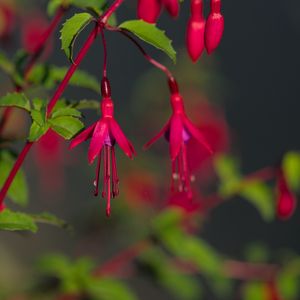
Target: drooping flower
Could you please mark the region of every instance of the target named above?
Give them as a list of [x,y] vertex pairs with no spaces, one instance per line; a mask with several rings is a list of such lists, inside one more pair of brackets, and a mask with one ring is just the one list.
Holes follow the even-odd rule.
[[138,18],[144,20],[145,22],[152,23],[156,23],[157,20],[161,12],[161,8],[162,8],[160,1],[161,0],[138,0],[138,5],[137,12]]
[[296,206],[296,199],[289,187],[286,179],[284,174],[282,170],[281,169],[278,176],[277,185],[278,198],[277,201],[277,216],[281,219],[286,219],[290,218],[293,214],[295,210]]
[[[162,137],[164,134],[169,143],[169,148],[172,165],[172,175],[171,190],[173,193],[176,189],[180,192],[185,191],[191,199],[192,195],[191,182],[193,178],[190,174],[188,165],[187,150],[187,143],[192,137],[200,144],[206,148],[208,152],[212,153],[211,147],[197,127],[190,121],[185,112],[183,100],[182,96],[179,94],[176,81],[172,82],[170,80],[170,87],[172,92],[171,97],[172,115],[167,123],[160,132],[145,145],[145,149],[149,147],[161,137]],[[178,181],[177,188],[176,185],[176,181]]]
[[224,29],[224,18],[221,13],[221,0],[211,0],[210,4],[211,8],[211,11],[209,15],[206,23],[205,32],[205,44],[208,54],[210,54],[217,48],[221,41],[223,35]]
[[100,169],[102,157],[103,155],[103,161],[104,167],[102,197],[107,199],[107,203],[106,212],[107,216],[110,216],[111,210],[111,198],[115,198],[119,193],[119,180],[117,170],[115,148],[116,142],[126,155],[131,159],[135,155],[135,151],[130,141],[126,137],[118,124],[114,118],[114,105],[111,98],[109,84],[108,80],[105,77],[102,82],[102,92],[103,98],[101,104],[102,115],[101,119],[89,127],[72,140],[70,146],[70,150],[90,138],[91,140],[88,152],[88,160],[91,165],[98,156],[98,162],[96,170],[96,177],[94,182],[95,190],[95,196],[98,196],[99,185]]
[[177,207],[181,209],[185,214],[190,215],[194,214],[198,212],[202,209],[202,206],[200,202],[198,201],[190,201],[189,195],[185,192],[175,192],[177,193],[173,193],[169,199],[168,204],[166,204],[170,207]]
[[177,0],[161,0],[162,5],[163,5],[170,15],[171,16],[174,18],[177,18],[179,14],[180,6],[179,1]]
[[186,43],[188,52],[192,60],[196,62],[202,54],[205,47],[204,39],[205,27],[205,19],[203,15],[203,0],[191,0],[191,16],[188,22],[186,36]]

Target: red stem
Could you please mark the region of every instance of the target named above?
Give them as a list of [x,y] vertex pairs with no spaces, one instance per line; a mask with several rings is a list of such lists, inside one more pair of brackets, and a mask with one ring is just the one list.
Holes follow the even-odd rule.
[[115,12],[124,1],[125,0],[116,0],[107,10],[102,16],[101,15],[100,22],[101,22],[105,24],[106,24],[111,15]]
[[150,247],[151,243],[150,242],[146,240],[142,240],[125,250],[118,254],[94,271],[94,276],[105,276],[116,273],[118,271],[126,264],[130,262],[141,253]]
[[154,59],[147,53],[143,47],[139,44],[137,40],[132,37],[127,31],[122,29],[106,25],[108,26],[105,27],[109,30],[118,32],[122,34],[126,37],[133,42],[140,51],[145,58],[153,65],[157,68],[163,71],[166,75],[170,81],[174,81],[174,77],[170,70],[165,66]]

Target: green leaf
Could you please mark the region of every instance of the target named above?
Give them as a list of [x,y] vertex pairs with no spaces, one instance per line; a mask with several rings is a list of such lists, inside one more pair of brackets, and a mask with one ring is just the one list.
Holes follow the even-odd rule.
[[141,254],[139,258],[139,262],[146,266],[147,270],[151,272],[159,284],[170,291],[173,295],[184,300],[188,300],[201,299],[202,289],[197,279],[189,275],[185,274],[177,268],[175,264],[166,255],[161,249],[157,248],[153,248]]
[[250,282],[245,284],[242,293],[243,291],[243,300],[265,300],[266,298],[266,289],[265,284],[258,282]]
[[[28,189],[24,174],[22,170],[20,170],[15,177],[15,178],[9,190],[8,191],[8,197],[15,203],[22,206],[26,206],[28,202]],[[13,167],[15,160],[15,158],[7,151],[1,151],[0,154],[0,186],[4,186],[3,185],[9,173]]]
[[65,7],[67,8],[68,6],[69,1],[67,0],[51,0],[48,2],[47,11],[49,16],[53,16],[57,10],[60,6]]
[[132,293],[128,287],[120,281],[119,280],[104,278],[100,278],[102,279],[91,279],[87,288],[88,294],[95,300],[110,300],[114,299],[121,300],[137,300],[136,296]]
[[265,221],[271,221],[273,220],[275,215],[274,194],[273,190],[266,184],[261,182],[255,181],[257,182],[252,182],[246,185],[241,188],[240,195],[253,204],[257,209],[258,210]]
[[172,59],[175,64],[176,61],[176,52],[172,46],[172,42],[165,34],[165,32],[157,28],[155,24],[150,24],[142,20],[131,20],[123,23],[119,25],[119,28],[129,31],[138,37],[142,40],[163,51]]
[[32,109],[31,112],[31,116],[34,122],[35,122],[40,126],[44,126],[45,122],[45,116],[42,112],[38,110]]
[[91,100],[83,99],[85,100],[81,100],[72,105],[74,107],[79,110],[84,110],[89,109],[96,110],[100,110],[100,106],[99,101],[95,100]]
[[287,179],[289,186],[294,190],[299,190],[300,188],[300,153],[298,152],[290,152],[286,153],[283,159],[282,165],[283,171]]
[[6,209],[1,213],[0,214],[0,230],[17,231],[26,231],[37,232],[38,228],[31,216],[28,215],[24,213],[17,212],[13,212],[8,209]]
[[60,37],[62,44],[62,50],[63,50],[70,61],[73,62],[72,58],[73,54],[73,49],[74,43],[80,32],[92,21],[93,17],[88,13],[78,13],[80,14],[76,14],[65,22],[60,32],[61,32],[61,37]]
[[61,116],[63,117],[52,118],[48,120],[49,123],[52,129],[57,133],[64,138],[68,140],[75,136],[80,130],[84,128],[84,126],[82,122],[76,118],[69,116]]
[[30,102],[26,96],[22,93],[8,93],[8,94],[0,98],[0,107],[17,107],[25,110],[30,111]]
[[283,299],[295,300],[298,299],[299,291],[300,293],[299,284],[299,277],[295,276],[296,275],[287,271],[283,271],[278,275],[277,280],[277,285],[281,295],[282,295]]
[[49,128],[49,124],[46,123],[44,126],[40,126],[37,122],[34,121],[31,126],[28,138],[29,143],[30,142],[35,142],[39,140],[48,130]]
[[65,107],[55,111],[52,113],[51,118],[55,118],[59,117],[66,116],[81,117],[81,112],[74,108],[69,107]]
[[70,225],[65,221],[57,217],[52,214],[46,212],[44,213],[38,214],[34,214],[30,215],[34,221],[34,222],[38,223],[51,225],[59,227],[65,229],[71,229]]

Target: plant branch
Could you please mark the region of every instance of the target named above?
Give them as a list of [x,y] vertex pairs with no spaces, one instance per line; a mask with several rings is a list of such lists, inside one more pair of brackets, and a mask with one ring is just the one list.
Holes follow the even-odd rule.
[[[99,32],[99,21],[95,28],[90,34],[78,54],[74,62],[70,67],[65,76],[63,80],[58,87],[55,92],[47,107],[47,115],[51,114],[51,113],[57,102],[67,86],[72,76],[85,56],[95,40]],[[27,142],[18,157],[3,186],[0,192],[0,207],[4,200],[9,189],[16,175],[23,163],[25,159],[33,144],[32,142]],[[115,10],[121,5],[124,0],[115,0],[115,1],[102,16],[100,19],[104,24],[108,19]]]

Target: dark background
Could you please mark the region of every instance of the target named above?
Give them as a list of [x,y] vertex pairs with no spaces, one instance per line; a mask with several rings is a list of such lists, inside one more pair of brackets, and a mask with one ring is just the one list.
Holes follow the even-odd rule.
[[[223,0],[223,12],[225,19],[225,32],[221,45],[213,56],[204,59],[213,60],[219,74],[226,84],[218,100],[223,106],[233,134],[233,149],[241,158],[244,173],[253,171],[278,162],[282,154],[288,150],[299,150],[300,146],[299,130],[300,125],[298,96],[300,92],[299,76],[300,58],[300,3],[296,0],[273,1],[269,0],[235,1]],[[272,250],[283,248],[290,248],[300,252],[300,242],[298,233],[300,226],[299,209],[290,221],[285,223],[277,221],[270,224],[264,223],[255,209],[244,201],[230,201],[214,211],[201,235],[220,251],[230,256],[241,257],[247,243],[254,240],[264,242]],[[0,240],[4,248],[12,249],[10,255],[14,254],[19,265],[31,264],[35,256],[47,251],[57,251],[62,250],[74,254],[96,254],[100,252],[103,257],[110,255],[111,247],[118,248],[123,242],[113,240],[109,235],[109,231],[100,235],[95,232],[81,239],[80,249],[74,249],[74,237],[54,229],[45,227],[40,234],[27,238],[1,233]],[[114,98],[123,105],[120,110],[131,113],[130,100],[133,96],[135,85],[140,76],[151,68],[138,52],[124,38],[111,34],[107,34],[109,51],[109,74],[112,84]],[[69,202],[68,209],[61,207],[67,217],[71,210],[76,215],[77,227],[81,226],[84,220],[80,219],[80,211],[85,204],[81,199],[90,200],[90,189],[85,180],[86,176],[91,177],[92,170],[80,171],[67,167],[67,179],[69,186],[64,196],[59,196]],[[182,6],[180,19],[174,22],[165,13],[159,22],[159,27],[164,28],[173,40],[176,49],[183,48],[186,23],[188,18],[188,0]],[[92,49],[82,65],[82,69],[87,69],[100,78],[102,57],[102,49],[99,41]],[[139,278],[136,283],[140,296],[143,300],[156,298],[167,299],[168,295],[163,295],[154,288],[144,291],[148,284]],[[135,18],[135,1],[128,0],[120,10],[119,19]],[[57,42],[53,62],[66,65],[67,61]],[[37,204],[38,192],[32,192],[33,207],[46,209],[45,204]],[[149,48],[150,53],[160,59],[167,61],[171,68],[175,68],[163,55]],[[76,93],[67,90],[66,96],[76,97]],[[34,173],[30,179],[31,187],[35,185]],[[37,1],[42,8],[46,1]],[[107,240],[115,246],[106,246]],[[89,247],[84,248],[85,239]],[[51,203],[47,202],[46,206],[51,207]],[[214,81],[210,85],[214,89]],[[55,236],[55,240],[48,237]]]

